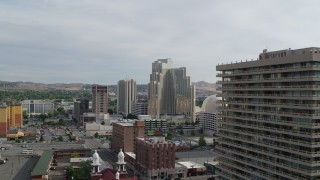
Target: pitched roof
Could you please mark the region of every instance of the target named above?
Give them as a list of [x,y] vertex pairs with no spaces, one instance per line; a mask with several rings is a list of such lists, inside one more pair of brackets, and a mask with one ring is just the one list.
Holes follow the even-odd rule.
[[53,155],[53,151],[51,150],[47,150],[45,151],[44,151],[42,155],[38,161],[35,167],[31,173],[31,176],[46,175],[48,174],[48,170],[50,162],[51,162]]

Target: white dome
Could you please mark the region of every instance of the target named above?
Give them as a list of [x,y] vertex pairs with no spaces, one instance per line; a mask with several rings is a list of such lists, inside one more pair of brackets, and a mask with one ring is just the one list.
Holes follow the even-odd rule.
[[123,152],[122,153],[122,149],[120,149],[120,152],[118,154],[118,163],[124,163],[124,158],[125,156]]
[[221,99],[220,97],[219,99],[214,95],[207,97],[203,102],[202,106],[201,110],[202,108],[202,112],[213,113],[217,113],[218,111],[217,106],[218,108],[217,100]]
[[95,150],[95,153],[93,155],[93,159],[99,159],[100,158],[98,152],[97,154],[97,150]]
[[100,165],[99,160],[100,158],[98,152],[97,154],[97,150],[95,150],[95,154],[94,152],[92,159],[93,157],[93,161],[92,165],[96,166],[99,165]]

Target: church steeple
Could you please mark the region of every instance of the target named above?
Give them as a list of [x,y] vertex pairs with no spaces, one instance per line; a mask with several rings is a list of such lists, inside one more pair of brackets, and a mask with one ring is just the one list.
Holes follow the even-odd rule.
[[120,152],[118,154],[118,162],[116,162],[118,166],[117,173],[119,173],[120,177],[121,178],[127,177],[126,176],[127,173],[125,167],[126,162],[124,160],[125,156],[123,152],[122,153],[122,149],[120,149]]
[[92,173],[98,173],[99,171],[99,167],[101,164],[99,162],[99,158],[100,160],[99,153],[98,155],[97,150],[95,150],[95,154],[94,152],[92,159],[93,157],[93,161],[91,165],[92,165],[93,169],[92,168]]

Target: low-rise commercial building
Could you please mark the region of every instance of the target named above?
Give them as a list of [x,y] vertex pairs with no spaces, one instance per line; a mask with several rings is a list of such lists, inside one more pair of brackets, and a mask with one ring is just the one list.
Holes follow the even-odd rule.
[[54,111],[54,103],[50,100],[24,100],[23,102],[22,100],[23,111],[24,111],[28,114],[40,114],[53,113]]
[[31,173],[31,179],[34,180],[39,180],[48,179],[48,173],[52,159],[53,159],[53,154],[52,150],[45,150],[42,154],[35,167]]

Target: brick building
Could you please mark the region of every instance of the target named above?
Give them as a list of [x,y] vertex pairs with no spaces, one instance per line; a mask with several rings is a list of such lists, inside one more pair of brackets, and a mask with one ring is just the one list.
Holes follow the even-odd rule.
[[136,138],[137,137],[144,137],[144,128],[145,126],[144,121],[128,121],[124,122],[113,123],[112,142],[111,147],[114,152],[119,152],[121,148],[125,152],[134,152],[135,148],[134,149]]
[[151,138],[136,138],[136,168],[142,173],[146,175],[151,179],[159,179],[172,178],[176,176],[175,163],[175,143],[170,141],[165,141],[165,137],[155,137]]

